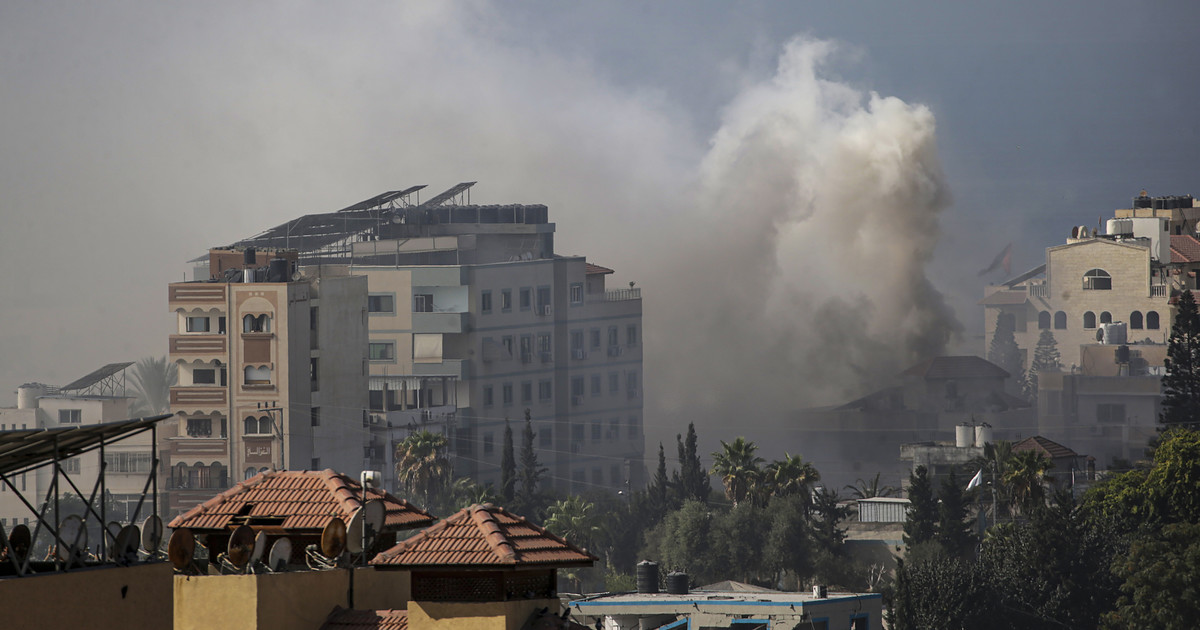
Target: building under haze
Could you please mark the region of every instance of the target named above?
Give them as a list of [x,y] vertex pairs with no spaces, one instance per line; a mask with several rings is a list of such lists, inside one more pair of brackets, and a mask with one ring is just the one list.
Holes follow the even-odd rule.
[[[518,451],[527,410],[535,432],[539,459],[549,470],[549,485],[575,491],[599,488],[618,490],[642,485],[644,474],[641,290],[633,286],[613,288],[605,284],[613,270],[588,263],[584,257],[555,253],[554,228],[545,205],[470,205],[470,182],[420,202],[421,186],[385,193],[335,212],[300,217],[230,246],[229,255],[252,248],[262,251],[285,251],[296,258],[298,275],[311,279],[357,278],[367,283],[361,306],[367,314],[366,402],[357,406],[365,415],[363,431],[367,437],[359,463],[339,470],[379,469],[395,488],[394,446],[414,429],[426,429],[447,434],[455,474],[498,485],[505,422],[511,423]],[[197,278],[214,278],[225,272],[223,258],[198,259]]]
[[365,424],[367,353],[367,305],[365,277],[305,277],[297,274],[295,252],[213,250],[209,256],[211,278],[168,285],[168,305],[176,319],[177,331],[169,337],[169,360],[178,365],[178,384],[170,389],[170,405],[176,417],[161,424],[159,437],[167,516],[176,515],[235,483],[268,469],[339,469],[356,473],[363,469],[364,447],[370,443]]

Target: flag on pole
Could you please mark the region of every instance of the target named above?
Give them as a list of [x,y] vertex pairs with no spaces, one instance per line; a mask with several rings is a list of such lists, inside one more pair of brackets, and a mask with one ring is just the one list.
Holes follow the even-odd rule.
[[980,469],[974,476],[967,485],[966,490],[969,491],[974,488],[980,486],[982,483],[982,469]]
[[999,268],[1003,267],[1006,274],[1011,274],[1011,261],[1012,245],[1010,242],[993,260],[988,267],[979,272],[978,276],[983,276]]

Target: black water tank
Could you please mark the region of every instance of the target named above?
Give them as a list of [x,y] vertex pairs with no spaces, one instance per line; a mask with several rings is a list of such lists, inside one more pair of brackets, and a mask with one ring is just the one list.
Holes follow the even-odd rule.
[[641,561],[636,568],[636,579],[637,591],[640,593],[658,593],[658,564],[650,561]]
[[243,254],[243,264],[247,267],[252,267],[256,265],[256,250],[252,247],[245,247]]
[[288,260],[283,258],[275,258],[270,261],[268,271],[267,282],[287,282],[290,276],[289,271],[290,264]]
[[1131,353],[1128,345],[1119,345],[1116,351],[1116,364],[1126,364],[1130,363]]
[[667,575],[666,580],[666,589],[667,593],[681,595],[688,594],[689,590],[689,578],[686,573],[678,572],[672,572]]

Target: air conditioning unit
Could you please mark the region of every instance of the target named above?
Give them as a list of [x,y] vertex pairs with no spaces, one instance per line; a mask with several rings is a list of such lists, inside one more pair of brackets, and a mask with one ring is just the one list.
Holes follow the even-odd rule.
[[578,406],[582,404],[583,400],[583,396],[572,396],[572,405],[574,406]]
[[587,354],[585,350],[581,349],[573,349],[572,354],[573,358],[581,360],[587,358]]
[[608,349],[608,357],[620,357],[623,353],[623,348],[619,346],[610,346]]
[[537,308],[537,314],[543,316],[549,316],[553,314],[553,309],[552,305],[546,304],[544,305],[539,305]]
[[371,425],[377,425],[381,423],[382,417],[380,414],[369,414],[369,421]]

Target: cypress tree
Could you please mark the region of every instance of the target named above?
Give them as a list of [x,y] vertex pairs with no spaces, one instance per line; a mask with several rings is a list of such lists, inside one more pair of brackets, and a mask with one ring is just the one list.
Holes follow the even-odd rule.
[[970,553],[973,546],[973,538],[971,532],[971,523],[967,520],[968,508],[963,495],[964,490],[953,469],[942,483],[938,511],[938,523],[936,539],[947,552],[958,557],[965,557]]
[[1022,385],[1025,380],[1020,348],[1015,341],[1013,318],[1002,313],[997,316],[996,325],[987,356],[987,360],[1008,372],[1013,379],[1011,382],[1018,388]]
[[698,438],[693,423],[689,423],[686,440],[681,436],[677,436],[679,459],[680,459],[679,492],[681,501],[694,500],[706,502],[711,488],[707,473],[702,464],[697,449]]
[[925,466],[918,466],[910,476],[908,491],[908,497],[911,503],[904,526],[903,542],[910,548],[918,544],[934,539],[938,520],[938,507]]
[[1052,332],[1048,329],[1043,329],[1040,335],[1031,364],[1025,380],[1025,396],[1032,402],[1036,401],[1038,393],[1038,378],[1040,373],[1047,370],[1056,370],[1060,368],[1060,354],[1057,347],[1057,342]]
[[1161,422],[1169,427],[1181,426],[1193,429],[1200,428],[1200,317],[1197,313],[1197,306],[1191,291],[1185,291],[1180,295],[1164,364],[1167,373],[1162,380],[1162,405]]
[[514,438],[512,429],[509,421],[506,416],[502,449],[501,472],[501,497],[505,504],[511,504],[515,496],[516,466],[514,451]]
[[518,502],[522,510],[527,512],[532,510],[536,507],[538,486],[547,469],[540,466],[534,446],[534,441],[536,434],[532,428],[530,411],[526,409],[525,414],[525,424],[522,451],[520,458],[520,469],[521,491],[518,497]]

